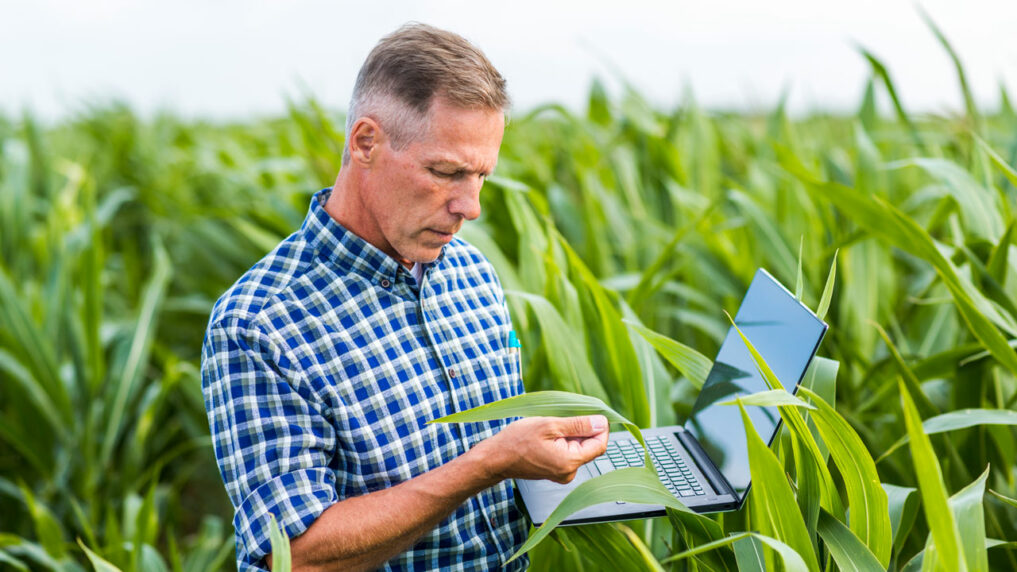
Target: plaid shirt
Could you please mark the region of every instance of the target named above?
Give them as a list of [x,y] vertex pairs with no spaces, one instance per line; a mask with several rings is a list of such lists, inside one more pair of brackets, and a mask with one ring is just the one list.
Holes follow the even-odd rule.
[[[508,348],[510,317],[494,269],[475,248],[455,238],[427,268],[421,286],[404,266],[336,223],[322,208],[330,189],[316,193],[302,227],[248,271],[215,303],[202,353],[202,383],[214,448],[228,494],[236,509],[234,520],[239,570],[264,570],[263,557],[270,552],[269,515],[273,513],[291,538],[302,533],[334,502],[396,485],[452,460],[508,423],[426,424],[430,420],[523,392],[517,357]],[[528,525],[515,505],[511,483],[504,482],[469,499],[406,552],[385,563],[385,570],[462,569],[497,569],[524,542]],[[523,557],[509,567],[522,569],[528,563]]]

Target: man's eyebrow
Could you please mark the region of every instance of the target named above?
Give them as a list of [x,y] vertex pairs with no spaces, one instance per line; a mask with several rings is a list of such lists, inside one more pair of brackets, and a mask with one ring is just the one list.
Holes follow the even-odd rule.
[[486,176],[493,172],[493,165],[491,170],[474,168],[468,164],[460,161],[449,159],[438,159],[428,162],[428,166],[432,168],[439,167],[452,168],[458,171],[475,172]]

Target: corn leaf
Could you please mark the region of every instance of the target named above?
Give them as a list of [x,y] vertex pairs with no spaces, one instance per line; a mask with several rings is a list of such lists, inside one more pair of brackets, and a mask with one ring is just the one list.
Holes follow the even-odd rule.
[[968,280],[959,274],[954,266],[941,252],[929,234],[916,222],[882,199],[863,195],[856,190],[841,184],[821,181],[804,167],[798,159],[784,150],[777,148],[781,166],[797,177],[818,197],[832,202],[870,232],[891,244],[925,260],[933,266],[949,290],[957,308],[970,331],[997,360],[1013,373],[1017,375],[1017,355],[996,326],[1001,325],[1010,330],[1009,320],[1002,316]]
[[1006,496],[993,490],[989,489],[989,493],[998,499],[1007,504],[1017,509],[1017,500]]
[[276,519],[274,514],[270,514],[270,519],[269,530],[271,547],[272,567],[273,572],[291,572],[292,566],[290,540],[284,529],[282,529]]
[[959,491],[950,498],[950,507],[956,520],[960,535],[962,550],[969,570],[989,570],[985,541],[986,537],[983,503],[986,481],[989,475],[989,466],[984,472],[973,482]]
[[837,565],[841,571],[874,572],[887,570],[886,565],[881,564],[877,558],[861,540],[845,525],[825,511],[821,511],[818,523],[818,532]]
[[791,547],[777,539],[753,532],[744,532],[726,537],[665,558],[661,563],[670,563],[730,545],[735,545],[746,539],[754,539],[764,544],[773,550],[781,557],[785,569],[789,572],[806,572],[810,570],[803,558]]
[[646,467],[638,467],[615,470],[581,483],[566,496],[541,526],[533,530],[526,541],[507,562],[511,562],[531,549],[543,540],[550,532],[570,515],[585,508],[603,503],[621,501],[644,504],[661,505],[678,510],[689,510],[665,488],[654,470]]
[[1011,166],[983,140],[975,135],[975,140],[980,148],[985,152],[994,166],[1001,171],[1008,181],[1017,188],[1017,171]]
[[804,289],[803,273],[802,266],[802,258],[804,242],[804,235],[800,239],[796,277],[795,292],[795,298],[801,302]]
[[1005,286],[1006,278],[1006,271],[1008,267],[1009,252],[1013,242],[1014,231],[1017,226],[1017,220],[1011,220],[1006,230],[1001,238],[994,248],[986,265],[986,271],[989,275],[1000,287]]
[[63,530],[60,523],[49,508],[44,504],[36,499],[27,485],[21,484],[20,491],[23,499],[29,511],[37,537],[45,550],[51,556],[58,559],[63,557],[65,553]]
[[[843,513],[843,507],[826,464],[826,459],[801,412],[798,407],[779,406],[779,411],[782,419],[787,422],[796,438],[800,440],[813,462],[820,471],[820,481],[823,505],[827,507],[835,514],[839,515]],[[728,315],[729,320],[745,344],[750,353],[757,368],[768,385],[773,389],[785,391],[784,387],[759,352],[730,316]]]
[[[570,551],[576,560],[582,558],[584,562],[568,562],[548,563],[547,572],[554,572],[558,570],[581,569],[586,563],[619,572],[643,572],[656,569],[652,567],[658,562],[651,555],[652,561],[647,560],[643,550],[646,546],[638,536],[633,538],[628,535],[629,527],[613,523],[604,523],[570,527],[559,527],[549,536],[565,543],[563,548]],[[554,543],[545,542],[531,550],[531,563],[535,563],[539,559],[536,553]]]
[[549,349],[548,357],[554,377],[561,386],[575,392],[594,396],[603,401],[608,401],[608,396],[588,359],[584,343],[575,330],[569,326],[554,306],[545,298],[539,295],[521,292],[507,291],[506,295],[524,300],[531,305],[540,323],[544,346]]
[[145,286],[127,355],[119,369],[119,373],[109,391],[104,412],[106,424],[101,446],[99,462],[101,467],[109,467],[114,448],[125,429],[124,419],[127,415],[128,403],[137,393],[140,386],[156,334],[159,316],[173,270],[167,253],[161,243],[157,241],[153,249],[155,266]]
[[922,429],[920,418],[912,400],[902,382],[898,382],[907,433],[911,439],[910,446],[926,517],[939,558],[945,567],[961,571],[967,570],[966,562],[961,551],[962,542],[955,518],[948,504],[948,497],[939,464],[929,439]]
[[833,294],[836,278],[838,250],[834,254],[826,282],[816,312],[817,317],[822,321],[825,317],[829,309]]
[[793,395],[782,389],[775,389],[759,392],[727,401],[720,402],[720,405],[737,405],[741,403],[745,405],[759,406],[763,407],[780,406],[800,407],[813,410],[817,408],[805,402]]
[[628,326],[635,331],[654,347],[659,353],[691,382],[696,389],[701,389],[713,365],[712,360],[690,347],[649,329],[642,325],[630,320],[623,320]]
[[[684,541],[686,547],[694,547],[725,538],[724,530],[717,522],[697,513],[686,511],[681,511],[668,508],[667,512],[669,521]],[[743,569],[729,550],[716,550],[701,553],[696,556],[697,560],[710,569],[725,572]],[[673,550],[678,550],[681,546],[675,546]],[[733,547],[738,550],[738,542]]]
[[818,410],[812,416],[844,480],[850,514],[851,530],[869,549],[884,568],[889,565],[892,546],[892,531],[889,518],[887,495],[881,486],[875,463],[861,439],[847,421],[817,395],[806,388],[800,388],[800,392],[811,399]]
[[633,530],[626,525],[614,525],[625,534],[629,541],[637,550],[640,558],[638,561],[642,570],[648,570],[656,572],[665,572],[651,551],[642,540]]
[[802,557],[809,570],[819,570],[818,562],[805,524],[787,480],[780,462],[758,435],[744,407],[739,404],[748,442],[749,464],[753,486],[749,498],[752,508],[752,515],[763,534],[784,542]]
[[904,487],[883,483],[882,485],[887,494],[893,541],[893,547],[895,554],[900,551],[917,517],[919,505],[919,498],[917,489],[909,487]]
[[78,543],[86,555],[92,565],[95,572],[120,572],[120,569],[101,557],[90,549],[79,539]]
[[[922,422],[923,433],[927,435],[954,431],[984,425],[1017,426],[1017,411],[1000,409],[963,409],[931,417]],[[905,435],[892,444],[878,460],[882,460],[910,441],[910,435]]]
[[736,559],[738,572],[767,572],[767,563],[763,549],[764,545],[761,541],[751,536],[749,536],[736,541],[732,544]]
[[0,547],[0,563],[8,566],[11,568],[24,572],[29,572],[29,568],[20,560],[12,555],[7,553],[7,551]]
[[606,416],[609,423],[621,424],[640,442],[645,450],[645,442],[641,432],[635,424],[615,411],[598,398],[589,396],[559,391],[539,391],[527,393],[504,399],[430,421],[429,423],[462,423],[494,420],[512,417],[530,417],[539,416],[566,417],[599,414]]

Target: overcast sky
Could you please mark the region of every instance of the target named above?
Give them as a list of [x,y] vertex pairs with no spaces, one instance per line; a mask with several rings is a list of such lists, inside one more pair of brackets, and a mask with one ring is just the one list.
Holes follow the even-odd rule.
[[[85,104],[119,97],[145,113],[166,108],[192,117],[235,118],[282,112],[287,98],[311,92],[332,108],[345,109],[359,65],[378,38],[412,19],[457,31],[479,45],[506,77],[518,110],[553,101],[581,108],[594,75],[614,86],[622,75],[657,105],[671,106],[681,101],[685,86],[690,86],[700,103],[711,108],[771,109],[787,87],[793,109],[853,110],[857,105],[869,71],[856,46],[865,46],[886,62],[908,109],[940,113],[960,108],[962,99],[951,62],[919,15],[918,4],[888,0],[582,0],[521,0],[493,3],[440,0],[345,3],[307,0],[176,0],[169,2],[114,0],[0,0],[0,111],[11,115],[27,108],[50,119],[81,109]],[[1017,99],[1017,2],[1010,0],[927,0],[920,2],[956,46],[978,100],[987,108],[997,107],[1001,81]]]

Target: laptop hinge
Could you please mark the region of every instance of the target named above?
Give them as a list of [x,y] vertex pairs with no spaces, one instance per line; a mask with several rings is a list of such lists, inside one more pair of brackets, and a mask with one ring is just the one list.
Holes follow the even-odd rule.
[[703,449],[696,438],[688,431],[676,431],[675,436],[683,445],[688,453],[693,456],[695,463],[703,470],[703,474],[707,479],[718,495],[730,495],[737,500],[738,497],[733,488]]

